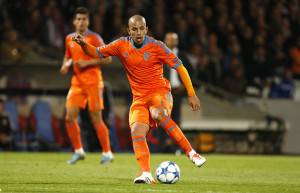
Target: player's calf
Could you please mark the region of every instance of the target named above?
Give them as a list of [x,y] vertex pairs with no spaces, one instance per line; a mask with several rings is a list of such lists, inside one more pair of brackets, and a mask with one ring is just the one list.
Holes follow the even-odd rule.
[[175,122],[169,116],[165,116],[160,120],[159,124],[168,134],[180,147],[186,154],[195,165],[199,167],[203,165],[206,161],[206,159],[205,158],[194,151],[190,143],[181,130]]

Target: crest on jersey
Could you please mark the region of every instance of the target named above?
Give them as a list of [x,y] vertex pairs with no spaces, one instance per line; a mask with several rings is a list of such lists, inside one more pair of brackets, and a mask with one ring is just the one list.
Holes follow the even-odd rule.
[[145,52],[144,55],[144,60],[147,61],[149,59],[150,55],[148,52]]
[[74,47],[74,43],[72,42],[70,45],[71,49],[72,48]]

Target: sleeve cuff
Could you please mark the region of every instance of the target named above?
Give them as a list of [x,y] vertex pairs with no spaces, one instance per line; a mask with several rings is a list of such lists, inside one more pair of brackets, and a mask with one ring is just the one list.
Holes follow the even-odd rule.
[[172,67],[172,68],[176,70],[181,64],[182,66],[182,63],[178,63],[176,64]]
[[98,48],[96,48],[96,51],[98,55],[102,58],[105,58],[103,54],[100,52]]

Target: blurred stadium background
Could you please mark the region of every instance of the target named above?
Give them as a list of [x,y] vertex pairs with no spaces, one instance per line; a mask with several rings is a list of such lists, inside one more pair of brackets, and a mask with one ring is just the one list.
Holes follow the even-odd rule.
[[[126,35],[127,18],[137,13],[146,17],[150,34],[163,42],[166,32],[176,32],[180,38],[179,47],[191,68],[190,72],[203,106],[201,113],[195,113],[190,110],[185,98],[183,98],[179,118],[183,130],[192,141],[195,148],[201,152],[257,154],[300,154],[300,121],[299,117],[300,97],[300,0],[254,0],[250,1],[234,0],[122,0],[47,0],[43,1],[35,0],[0,0],[0,37],[1,41],[0,52],[0,93],[1,97],[0,110],[1,121],[0,132],[1,151],[72,151],[64,126],[65,99],[70,83],[71,72],[67,77],[61,76],[59,72],[64,52],[64,37],[73,31],[72,18],[76,6],[86,6],[90,11],[90,28],[101,35],[107,43],[122,35]],[[113,63],[102,68],[106,83],[105,102],[105,119],[109,126],[113,151],[118,152],[131,152],[131,143],[128,125],[128,110],[131,100],[128,82],[124,72],[118,60],[114,58]],[[99,151],[99,144],[85,109],[81,114],[80,121],[85,149],[90,152]],[[160,129],[153,129],[149,136],[152,152],[174,152],[178,149],[164,134]]]

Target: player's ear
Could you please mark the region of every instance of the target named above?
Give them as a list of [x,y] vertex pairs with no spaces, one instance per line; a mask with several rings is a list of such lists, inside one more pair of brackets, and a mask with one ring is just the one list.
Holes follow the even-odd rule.
[[131,35],[130,32],[129,26],[127,29],[128,34]]
[[90,22],[88,18],[87,21],[87,27],[89,27]]

